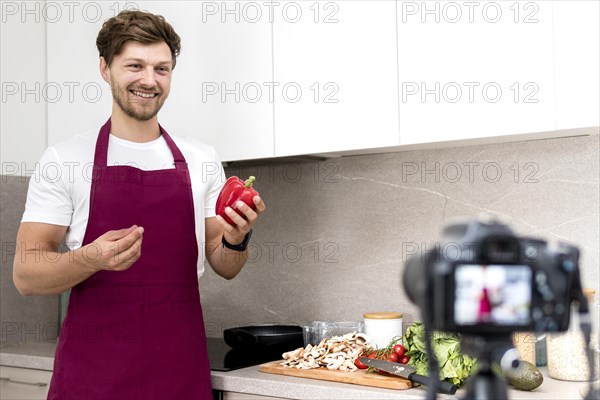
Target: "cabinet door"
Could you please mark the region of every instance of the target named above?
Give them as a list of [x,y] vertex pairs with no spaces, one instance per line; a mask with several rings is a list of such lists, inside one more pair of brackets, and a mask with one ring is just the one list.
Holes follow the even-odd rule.
[[596,1],[554,1],[554,31],[556,82],[557,129],[563,129],[596,126],[600,125],[600,66],[599,62],[600,56],[600,3]]
[[[190,136],[215,147],[222,159],[226,160],[269,157],[273,155],[273,129],[272,106],[264,82],[272,81],[271,66],[271,28],[267,12],[252,6],[251,2],[179,2],[157,1],[140,4],[131,2],[86,2],[72,6],[72,21],[65,17],[48,24],[48,81],[56,82],[63,95],[49,102],[49,144],[91,129],[97,129],[110,116],[112,97],[108,84],[103,81],[98,70],[98,54],[94,44],[103,21],[126,8],[139,8],[165,16],[182,39],[182,50],[174,70],[170,95],[159,114],[159,122],[174,135]],[[264,93],[254,93],[257,85]],[[263,11],[259,17],[256,10]]]
[[46,83],[45,58],[46,45],[45,30],[45,22],[34,13],[22,14],[24,9],[41,9],[44,1],[14,2],[6,2],[2,1],[2,22],[0,26],[0,59],[2,63],[0,70],[1,89],[0,118],[0,158],[2,162],[1,175],[26,176],[31,174],[44,151],[46,146],[46,105],[42,97],[42,91]]
[[275,155],[281,156],[399,145],[398,116],[397,69],[395,27],[395,3],[388,1],[346,1],[324,2],[311,1],[307,2],[283,2],[275,8],[273,33],[274,47],[275,123]]
[[[201,141],[213,145],[223,161],[239,160],[272,157],[274,153],[273,102],[269,84],[272,80],[272,53],[270,8],[266,6],[267,2],[240,1],[230,2],[183,2],[182,14],[188,14],[188,20],[180,26],[188,30],[189,43],[181,52],[189,52],[193,58],[187,61],[181,76],[176,76],[178,90],[186,96],[180,104],[170,104],[178,109],[179,120],[183,123],[195,125],[195,134]],[[186,111],[179,109],[183,105]]]
[[20,399],[35,400],[42,400],[47,398],[52,372],[48,371],[2,366],[0,366],[0,398],[4,400],[16,400]]
[[397,1],[399,64],[400,116],[400,144],[409,144],[555,130],[552,28],[552,2],[463,2],[443,1],[429,2]]
[[121,2],[80,2],[68,4],[59,2],[47,3],[46,35],[47,33],[47,88],[45,96],[48,112],[48,144],[50,145],[90,130],[98,130],[111,114],[112,97],[109,85],[103,81],[99,71],[99,55],[95,44],[97,35],[104,20],[116,15],[121,9]]

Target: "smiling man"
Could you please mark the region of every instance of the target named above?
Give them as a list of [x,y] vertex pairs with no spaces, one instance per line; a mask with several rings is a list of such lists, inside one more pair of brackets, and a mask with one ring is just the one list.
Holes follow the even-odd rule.
[[[123,47],[121,54],[115,56],[108,53],[106,58],[101,56],[100,69],[104,80],[110,84],[113,95],[114,104],[113,111],[118,110],[134,120],[147,121],[155,117],[167,98],[170,88],[171,76],[175,61],[171,59],[171,48],[164,42],[145,44],[129,40]],[[152,64],[153,70],[149,71],[143,67],[148,64]],[[99,48],[103,46],[100,42]]]
[[[211,147],[184,137],[170,136],[158,123],[158,113],[167,98],[180,46],[180,38],[163,17],[140,11],[125,11],[105,22],[97,38],[101,76],[111,87],[113,101],[111,117],[98,131],[85,133],[49,147],[40,161],[40,167],[30,182],[26,206],[18,236],[13,278],[17,289],[24,295],[61,293],[72,288],[67,313],[59,336],[49,399],[209,399],[211,395],[210,374],[197,276],[203,272],[204,256],[215,272],[228,280],[237,275],[247,259],[246,247],[254,224],[266,207],[260,197],[254,196],[256,211],[244,204],[236,204],[246,218],[227,207],[226,212],[236,225],[231,225],[215,213],[215,203],[224,182],[224,174],[217,156]],[[60,168],[60,178],[43,176],[49,165]],[[65,240],[71,251],[59,254],[58,247]]]

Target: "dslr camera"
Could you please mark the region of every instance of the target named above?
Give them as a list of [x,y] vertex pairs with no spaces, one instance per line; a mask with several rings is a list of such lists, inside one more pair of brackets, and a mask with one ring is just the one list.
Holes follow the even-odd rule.
[[442,244],[434,249],[411,257],[406,263],[403,276],[404,288],[411,301],[418,305],[424,318],[432,329],[484,336],[502,336],[517,331],[553,332],[568,330],[572,300],[580,300],[581,287],[579,269],[579,249],[563,242],[553,246],[542,240],[516,236],[508,226],[496,220],[479,220],[462,220],[444,228]]

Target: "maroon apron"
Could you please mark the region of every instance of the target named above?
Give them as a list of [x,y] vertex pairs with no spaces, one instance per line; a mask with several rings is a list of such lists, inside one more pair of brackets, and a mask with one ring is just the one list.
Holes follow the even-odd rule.
[[[99,271],[72,289],[67,312],[60,334],[48,399],[211,399],[210,371],[196,269],[198,250],[195,232],[195,219],[190,178],[184,157],[168,134],[161,128],[161,132],[174,157],[175,169],[145,171],[129,166],[106,166],[110,129],[110,119],[101,129],[96,143],[88,222],[83,245],[87,245],[106,232],[130,227],[135,224],[144,228],[141,257],[126,271]],[[87,256],[94,257],[95,251],[90,251]]]

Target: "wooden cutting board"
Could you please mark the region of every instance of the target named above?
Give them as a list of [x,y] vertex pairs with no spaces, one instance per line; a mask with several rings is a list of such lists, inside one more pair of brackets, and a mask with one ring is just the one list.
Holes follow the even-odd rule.
[[367,373],[366,370],[360,370],[353,372],[329,370],[323,367],[308,370],[285,367],[279,364],[284,360],[280,360],[260,365],[259,369],[260,372],[297,377],[314,379],[353,384],[383,388],[394,389],[409,389],[414,385],[406,378],[391,376],[385,376],[375,372]]

